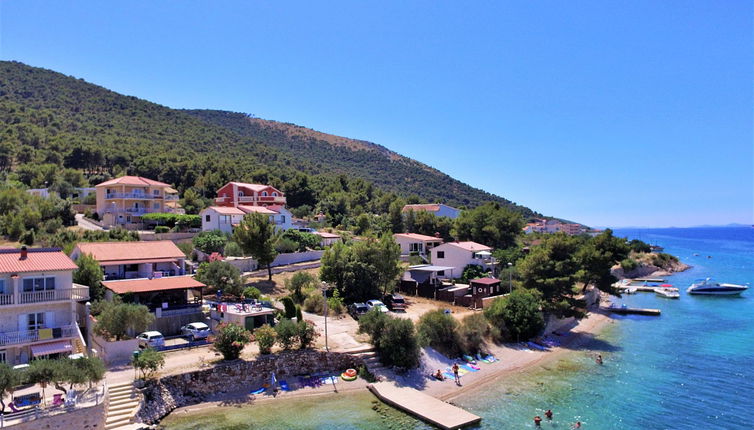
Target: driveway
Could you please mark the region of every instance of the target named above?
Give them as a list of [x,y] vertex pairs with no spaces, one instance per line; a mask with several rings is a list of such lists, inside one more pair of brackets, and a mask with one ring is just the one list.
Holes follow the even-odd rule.
[[84,218],[84,214],[76,214],[75,217],[78,227],[79,227],[85,230],[103,230],[103,228],[89,221]]

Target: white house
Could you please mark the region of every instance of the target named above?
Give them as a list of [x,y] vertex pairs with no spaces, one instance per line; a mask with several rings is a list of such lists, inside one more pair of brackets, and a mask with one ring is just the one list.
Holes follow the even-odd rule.
[[437,203],[438,204],[409,204],[404,206],[402,210],[404,214],[410,211],[418,212],[421,211],[429,212],[441,217],[446,217],[456,219],[460,214],[460,210],[446,205]]
[[[470,241],[464,242],[448,242],[435,247],[430,250],[432,264],[440,266],[453,267],[452,277],[461,277],[464,269],[467,265],[474,264],[478,265],[485,269],[494,269],[497,263],[491,255],[492,248]],[[447,273],[442,274],[438,273],[439,277],[450,278],[451,274]]]
[[442,238],[412,233],[397,233],[393,235],[395,240],[398,243],[401,249],[401,255],[409,255],[414,252],[420,255],[425,255],[434,247],[443,243]]
[[245,215],[249,213],[260,213],[269,216],[270,221],[275,224],[276,229],[286,230],[293,227],[292,220],[292,214],[284,207],[279,205],[263,206],[250,206],[240,205],[236,207],[230,206],[213,206],[203,209],[200,213],[203,231],[220,230],[227,233],[231,233],[234,226],[239,224]]
[[323,247],[331,245],[341,240],[340,236],[336,234],[327,232],[320,232],[316,231],[312,233],[320,237],[320,241],[319,245]]

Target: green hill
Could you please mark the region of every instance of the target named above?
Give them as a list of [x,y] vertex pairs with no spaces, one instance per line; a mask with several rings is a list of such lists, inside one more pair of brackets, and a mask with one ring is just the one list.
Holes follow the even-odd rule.
[[[294,193],[298,183],[311,187],[315,200],[325,198],[325,193],[348,189],[348,184],[332,187],[333,183],[362,179],[373,184],[378,190],[421,201],[471,207],[493,200],[531,217],[531,210],[456,180],[437,170],[372,143],[330,135],[290,124],[253,118],[241,113],[207,110],[176,110],[134,97],[122,95],[88,82],[45,69],[5,61],[0,63],[0,171],[16,171],[21,181],[39,187],[51,175],[63,168],[83,170],[91,182],[124,173],[146,176],[173,184],[181,190],[192,188],[207,197],[213,197],[216,189],[229,180],[268,182]],[[372,187],[360,183],[369,200]],[[304,199],[301,203],[317,203]]]

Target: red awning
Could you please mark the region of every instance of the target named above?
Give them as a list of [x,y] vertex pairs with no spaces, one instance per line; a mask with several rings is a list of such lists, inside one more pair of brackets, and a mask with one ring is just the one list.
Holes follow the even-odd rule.
[[120,260],[102,261],[99,262],[101,266],[107,266],[127,264],[155,263],[161,263],[176,262],[179,260],[176,258],[151,258],[147,259]]
[[32,345],[31,348],[32,355],[36,357],[48,355],[58,353],[65,353],[70,354],[72,351],[72,346],[70,341],[60,341],[36,345]]

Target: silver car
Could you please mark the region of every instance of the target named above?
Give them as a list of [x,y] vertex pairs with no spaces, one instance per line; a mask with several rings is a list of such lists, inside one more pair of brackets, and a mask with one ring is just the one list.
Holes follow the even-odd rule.
[[181,327],[181,331],[182,335],[186,337],[191,341],[201,339],[205,339],[209,336],[210,330],[209,326],[207,324],[200,322],[194,322]]
[[162,347],[165,345],[165,341],[164,337],[160,332],[156,331],[149,331],[141,333],[137,336],[139,348],[151,348]]

